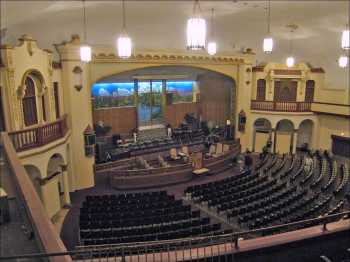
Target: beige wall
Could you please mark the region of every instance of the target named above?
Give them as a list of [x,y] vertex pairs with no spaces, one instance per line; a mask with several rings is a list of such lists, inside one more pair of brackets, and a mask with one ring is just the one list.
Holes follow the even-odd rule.
[[256,132],[255,141],[255,152],[262,152],[263,147],[265,146],[267,142],[269,137],[269,133]]
[[318,148],[331,150],[330,149],[332,144],[331,135],[336,135],[340,136],[342,135],[346,137],[350,137],[350,119],[348,118],[331,115],[319,115],[319,122],[320,124],[318,130]]
[[287,132],[276,132],[276,154],[277,152],[281,154],[290,152],[291,138],[291,133]]

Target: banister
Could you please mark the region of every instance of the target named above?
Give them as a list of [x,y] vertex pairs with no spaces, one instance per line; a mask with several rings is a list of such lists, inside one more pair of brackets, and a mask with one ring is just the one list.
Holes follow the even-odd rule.
[[273,111],[286,112],[311,112],[311,102],[296,102],[286,101],[269,101],[251,100],[251,110]]
[[[0,141],[5,153],[5,157],[12,172],[11,180],[17,190],[20,200],[23,204],[30,220],[35,233],[36,238],[40,240],[40,245],[45,253],[57,252],[65,252],[67,251],[62,241],[55,230],[31,181],[26,171],[22,165],[18,157],[14,147],[7,133],[0,133]],[[55,262],[68,262],[73,261],[68,255],[63,257],[54,257],[50,258],[50,261]]]
[[67,131],[67,115],[63,115],[62,117],[52,122],[41,125],[37,125],[33,127],[27,128],[21,130],[10,132],[8,134],[12,141],[17,152],[19,152],[38,147],[45,145],[58,139],[62,138],[66,135]]

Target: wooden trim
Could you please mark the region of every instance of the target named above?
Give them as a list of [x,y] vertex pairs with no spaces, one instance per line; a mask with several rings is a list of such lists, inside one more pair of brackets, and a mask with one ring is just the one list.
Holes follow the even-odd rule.
[[281,69],[274,69],[273,72],[276,75],[300,75],[302,74],[301,70],[297,70]]
[[[33,226],[37,239],[40,240],[44,252],[48,253],[65,252],[67,251],[63,243],[50,220],[34,187],[26,171],[22,165],[7,133],[4,132],[0,134],[1,142],[4,148],[5,154],[12,172],[12,181],[17,189],[20,197],[24,205],[29,218]],[[70,262],[73,260],[68,256],[61,256],[59,257],[52,257],[48,260],[52,262]]]
[[335,135],[332,134],[331,137],[333,139],[342,140],[343,141],[350,142],[350,137],[341,136]]
[[257,67],[253,67],[252,70],[254,72],[264,72],[264,66],[255,66]]
[[322,102],[314,101],[311,103],[319,104],[330,105],[339,106],[350,107],[350,104],[342,104],[334,103]]

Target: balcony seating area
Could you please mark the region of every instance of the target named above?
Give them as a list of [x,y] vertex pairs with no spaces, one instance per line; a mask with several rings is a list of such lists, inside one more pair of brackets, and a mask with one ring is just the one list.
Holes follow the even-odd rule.
[[[336,161],[329,157],[327,153],[321,155],[318,151],[311,156],[303,154],[299,155],[277,155],[269,154],[260,160],[254,168],[243,171],[240,175],[229,177],[223,180],[205,184],[188,187],[184,192],[192,201],[217,212],[223,219],[244,229],[254,229],[272,226],[279,224],[290,223],[327,214],[333,214],[341,211],[348,206],[344,198],[349,189],[347,165],[342,165],[342,178],[336,190],[338,165]],[[340,191],[345,194],[337,196]]]
[[170,196],[164,191],[153,192],[135,193],[116,195],[87,196],[86,200],[80,210],[80,243],[83,245],[92,245],[113,244],[149,241],[164,240],[212,234],[216,232],[221,232],[221,223],[211,223],[211,219],[206,216],[201,216],[200,210],[192,210],[190,205],[184,205],[182,200],[175,200],[174,196]]

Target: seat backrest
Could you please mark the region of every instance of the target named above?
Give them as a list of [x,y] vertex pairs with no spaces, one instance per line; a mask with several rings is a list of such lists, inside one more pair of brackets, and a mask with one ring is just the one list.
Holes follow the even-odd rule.
[[182,154],[183,153],[188,156],[189,156],[189,150],[187,146],[183,146],[181,150],[182,150]]
[[225,153],[229,151],[230,147],[228,144],[224,144],[223,147],[223,152]]
[[215,154],[216,150],[216,147],[213,143],[209,148],[209,154],[211,155]]
[[171,148],[170,151],[170,157],[172,158],[176,158],[177,156],[177,152],[176,148]]
[[222,154],[223,152],[223,144],[221,143],[217,143],[216,148],[216,154]]

